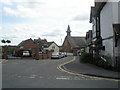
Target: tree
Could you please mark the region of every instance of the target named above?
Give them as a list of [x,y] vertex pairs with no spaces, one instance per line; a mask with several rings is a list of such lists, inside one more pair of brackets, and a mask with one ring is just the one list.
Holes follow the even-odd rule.
[[[8,51],[8,46],[6,45],[3,50],[2,58],[7,59]],[[4,40],[4,39],[0,41],[3,43],[11,43],[11,41],[9,40]]]
[[6,41],[5,40],[1,40],[2,43],[6,43]]
[[6,40],[7,43],[11,43],[11,41],[10,40]]
[[6,40],[6,42],[4,39],[0,41],[3,43],[11,43],[11,41],[10,40]]

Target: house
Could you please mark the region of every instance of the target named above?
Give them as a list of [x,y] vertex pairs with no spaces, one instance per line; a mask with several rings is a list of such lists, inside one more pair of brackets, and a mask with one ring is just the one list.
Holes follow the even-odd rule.
[[18,46],[16,50],[16,56],[22,56],[23,51],[27,50],[28,51],[31,53],[37,51],[35,50],[39,49],[38,45],[34,42],[34,39],[33,41],[30,37],[30,39],[25,40],[18,44]]
[[37,47],[36,46],[36,45],[32,39],[31,38],[23,41],[19,44],[18,45],[19,49],[30,50]]
[[91,46],[94,48],[92,52],[93,54],[94,55],[99,56],[104,60],[108,62],[114,67],[118,66],[118,65],[120,61],[120,20],[119,18],[120,12],[117,11],[120,11],[120,2],[107,2],[109,1],[103,2],[96,2],[95,0],[95,6],[93,7],[91,7],[90,19],[90,23],[92,23],[92,42]]
[[59,46],[54,42],[46,42],[48,43],[44,44],[44,49],[49,51],[58,52],[59,52]]
[[45,39],[40,39],[40,38],[32,40],[31,38],[23,41],[19,44],[18,45],[18,46],[16,50],[16,56],[22,56],[23,51],[27,50],[28,51],[31,53],[31,56],[37,59],[41,59],[50,58],[50,54],[53,52],[59,52],[59,46],[54,42],[47,42],[47,40]]
[[66,32],[67,34],[67,35],[64,40],[62,47],[63,51],[69,53],[73,53],[73,55],[77,55],[79,53],[77,52],[81,52],[79,51],[84,49],[86,44],[85,39],[85,37],[83,37],[71,36],[71,32],[69,24]]
[[86,39],[85,37],[86,41],[86,50],[84,50],[88,53],[91,53],[92,55],[92,48],[93,50],[92,45],[92,36],[93,38],[92,34],[92,30],[88,30],[90,31],[86,32]]
[[46,39],[42,39],[38,38],[39,39],[34,39],[34,43],[38,45],[39,49],[42,49],[44,46],[44,44],[48,43]]
[[15,56],[22,56],[22,52],[26,50],[27,50],[31,53],[34,53],[32,52],[37,53],[43,48],[43,47],[46,42],[47,44],[47,40],[45,39],[40,39],[40,38],[32,40],[31,38],[23,41],[19,44],[18,45],[18,46],[16,50],[17,54],[16,52],[17,55]]

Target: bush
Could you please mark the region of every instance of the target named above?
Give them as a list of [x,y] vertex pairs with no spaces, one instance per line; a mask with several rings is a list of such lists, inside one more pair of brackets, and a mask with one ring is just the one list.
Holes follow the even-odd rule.
[[108,62],[101,59],[100,59],[98,63],[98,66],[102,67],[106,69],[112,69],[112,67]]
[[92,55],[90,53],[84,52],[83,52],[80,57],[80,60],[78,61],[85,63],[89,63],[87,62],[91,63],[92,59]]
[[[90,63],[103,68],[110,70],[114,69],[113,68],[109,63],[109,62],[102,60],[100,56],[96,55],[95,56],[93,59],[92,54],[85,52],[83,52],[80,57],[79,62],[86,63]],[[117,70],[118,72],[118,68],[117,66]]]

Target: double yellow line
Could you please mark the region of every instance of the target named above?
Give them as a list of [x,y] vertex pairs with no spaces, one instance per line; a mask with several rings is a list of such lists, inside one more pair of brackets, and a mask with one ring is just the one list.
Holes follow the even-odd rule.
[[120,81],[120,80],[115,79],[105,78],[94,76],[86,75],[78,73],[71,72],[71,71],[67,69],[64,65],[68,64],[76,60],[76,59],[75,55],[72,60],[69,61],[62,64],[58,65],[57,69],[63,72],[65,72],[72,75],[83,77],[92,78],[100,80],[108,80],[117,82]]

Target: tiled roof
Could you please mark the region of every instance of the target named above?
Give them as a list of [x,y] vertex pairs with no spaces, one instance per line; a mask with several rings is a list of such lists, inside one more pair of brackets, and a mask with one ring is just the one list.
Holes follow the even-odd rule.
[[19,47],[24,45],[26,41],[33,40],[31,39],[26,39],[28,40],[23,40],[22,42],[18,44]]
[[47,49],[53,42],[56,46],[60,47],[53,41],[52,42],[48,42],[43,45],[47,46]]
[[19,47],[24,45],[25,41],[26,40],[22,41],[22,42],[18,44]]
[[76,48],[86,47],[85,46],[86,44],[85,37],[69,37],[71,36],[67,37],[68,42],[70,43],[71,47]]

